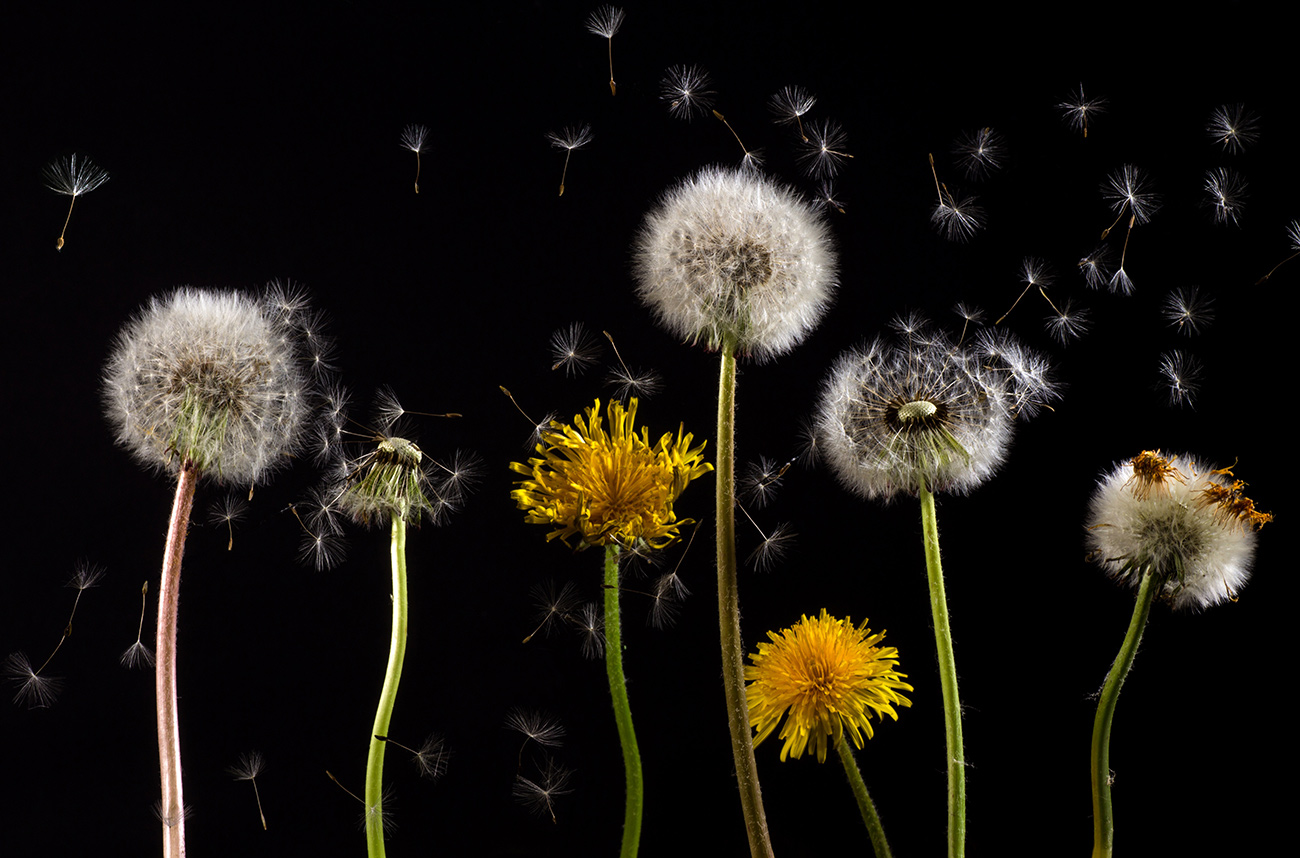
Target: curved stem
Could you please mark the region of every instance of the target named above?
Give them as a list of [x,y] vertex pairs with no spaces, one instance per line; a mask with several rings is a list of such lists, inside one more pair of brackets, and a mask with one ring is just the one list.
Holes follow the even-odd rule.
[[951,633],[940,556],[934,494],[923,485],[920,492],[924,545],[931,606],[945,714],[945,733],[948,763],[948,858],[960,858],[964,855],[965,839],[965,768],[960,705]]
[[392,595],[393,611],[389,658],[371,735],[367,763],[364,798],[366,810],[365,826],[369,858],[381,858],[385,855],[383,813],[383,767],[387,736],[401,675],[406,644],[408,615],[405,548],[406,542],[406,522],[399,516],[393,515],[392,522],[391,555],[392,561]]
[[1124,641],[1104,684],[1095,718],[1091,747],[1091,773],[1094,823],[1094,858],[1110,858],[1113,847],[1113,821],[1110,785],[1109,744],[1112,721],[1120,689],[1131,667],[1147,621],[1156,588],[1151,568],[1147,568],[1143,573],[1135,607]]
[[604,627],[606,642],[606,666],[616,723],[622,748],[626,780],[626,799],[621,858],[634,858],[638,851],[643,809],[643,781],[641,761],[631,715],[622,660],[621,627],[619,592],[618,545],[611,544],[606,547],[604,570]]
[[736,383],[735,338],[727,335],[722,345],[718,405],[716,484],[717,557],[719,611],[723,678],[735,768],[752,856],[773,856],[757,774],[743,675],[744,650],[740,629],[735,535],[734,452],[735,387]]
[[836,744],[836,748],[868,832],[876,858],[893,858],[885,837],[882,825],[847,741],[846,735],[842,732]]
[[177,628],[180,578],[186,537],[199,471],[188,460],[180,469],[169,526],[162,568],[155,647],[156,651],[155,674],[156,706],[161,782],[161,803],[158,811],[163,824],[164,858],[183,858],[185,851],[184,821],[185,807],[183,799],[177,692]]

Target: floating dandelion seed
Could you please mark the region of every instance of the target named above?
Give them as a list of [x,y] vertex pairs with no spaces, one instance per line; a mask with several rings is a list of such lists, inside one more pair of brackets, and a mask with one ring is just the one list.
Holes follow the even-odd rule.
[[1180,350],[1175,350],[1161,354],[1159,370],[1171,405],[1194,407],[1195,398],[1199,392],[1203,369],[1201,363],[1193,356]]
[[414,185],[415,194],[419,194],[419,179],[421,164],[420,157],[428,132],[428,128],[422,125],[414,124],[408,124],[403,130],[400,140],[400,145],[415,153],[417,158],[417,170]]
[[810,745],[821,763],[825,761],[828,748],[838,744],[846,734],[859,749],[863,747],[863,732],[869,740],[873,735],[872,716],[897,718],[896,706],[911,707],[911,701],[898,692],[914,690],[898,670],[898,649],[878,646],[886,633],[872,633],[865,622],[855,627],[849,619],[839,620],[823,609],[817,618],[802,617],[797,625],[768,635],[770,642],[759,642],[758,652],[750,655],[752,664],[745,667],[746,694],[757,746],[773,733],[783,719],[781,760],[801,757]]
[[759,572],[769,572],[783,556],[796,537],[788,523],[780,523],[769,532],[765,531],[743,505],[737,504],[738,507],[759,536],[760,542],[746,558],[747,565]]
[[569,786],[573,771],[557,764],[552,758],[547,757],[539,777],[535,780],[517,774],[511,794],[539,815],[549,815],[554,823],[558,822],[555,812],[555,798],[574,792]]
[[1110,267],[1111,253],[1110,249],[1104,245],[1100,245],[1090,254],[1079,260],[1077,266],[1083,274],[1087,287],[1095,289],[1107,284],[1111,277]]
[[1207,327],[1214,318],[1213,299],[1201,295],[1197,287],[1179,287],[1166,298],[1163,305],[1162,314],[1171,326],[1176,326],[1180,332],[1189,336],[1199,333],[1203,327]]
[[582,636],[582,644],[581,651],[584,657],[593,660],[601,658],[604,654],[606,642],[604,631],[604,622],[600,614],[600,609],[595,602],[583,604],[581,611],[581,617],[576,624]]
[[1044,299],[1051,303],[1046,294],[1046,288],[1054,282],[1054,276],[1048,272],[1046,262],[1040,258],[1034,257],[1027,257],[1022,260],[1021,269],[1021,282],[1026,284],[1009,309],[993,323],[1000,324],[1015,308],[1023,297],[1032,288],[1037,288]]
[[1259,285],[1268,279],[1282,265],[1300,255],[1300,220],[1292,220],[1287,228],[1287,235],[1290,242],[1291,248],[1295,252],[1277,264],[1268,272],[1257,281],[1255,285]]
[[795,124],[802,140],[808,143],[809,139],[803,128],[802,117],[816,104],[816,97],[802,87],[796,86],[786,86],[777,91],[769,100],[769,106],[778,124]]
[[614,352],[620,366],[609,369],[604,382],[615,387],[615,398],[626,403],[631,397],[649,398],[662,390],[663,384],[661,375],[656,370],[648,370],[633,372],[623,360],[611,334],[607,331],[602,331]]
[[1104,112],[1107,100],[1103,98],[1088,98],[1085,94],[1082,84],[1080,84],[1077,96],[1073,96],[1058,104],[1058,108],[1062,111],[1067,122],[1074,128],[1082,130],[1083,137],[1088,137],[1089,118]]
[[571,620],[578,603],[575,584],[571,580],[558,589],[554,581],[549,581],[545,584],[536,585],[530,590],[538,609],[536,627],[523,639],[522,643],[527,643],[540,631],[545,630],[548,634],[556,621],[566,622]]
[[776,488],[780,486],[786,473],[794,463],[793,459],[782,464],[765,456],[760,456],[759,462],[750,462],[746,467],[744,476],[737,481],[742,496],[757,508],[764,508],[774,496]]
[[1067,345],[1070,340],[1079,338],[1088,331],[1091,313],[1083,308],[1076,308],[1074,299],[1069,297],[1059,308],[1053,303],[1054,312],[1046,318],[1046,328],[1051,336],[1063,346]]
[[742,150],[742,169],[756,173],[763,164],[763,156],[760,150],[751,150],[746,147],[739,135],[722,113],[713,108],[712,113],[726,127]]
[[13,701],[19,704],[26,704],[31,708],[47,708],[53,704],[64,682],[58,678],[44,676],[43,672],[72,633],[73,623],[82,593],[86,590],[96,587],[105,574],[103,568],[84,562],[79,562],[66,586],[78,590],[73,605],[59,641],[40,667],[34,669],[24,652],[11,653],[6,660],[3,671],[18,686]]
[[981,324],[984,317],[984,310],[970,306],[962,302],[958,302],[953,308],[953,312],[963,320],[963,325],[957,341],[957,346],[962,345],[965,341],[967,331],[971,325],[977,325]]
[[844,203],[837,197],[834,186],[830,180],[824,180],[819,185],[818,200],[822,205],[835,210],[842,214],[846,213]]
[[126,649],[120,657],[119,661],[122,666],[130,669],[147,665],[152,667],[156,661],[152,650],[142,642],[142,635],[143,621],[147,603],[148,581],[143,582],[141,592],[142,602],[136,642]]
[[539,443],[543,434],[549,427],[551,423],[558,416],[557,412],[549,412],[539,421],[535,421],[524,411],[510,391],[503,386],[498,386],[503,394],[507,396],[518,411],[533,427],[528,439],[525,444],[525,449],[531,449]]
[[256,778],[261,775],[265,767],[264,757],[260,752],[255,751],[241,754],[235,766],[231,767],[228,771],[238,781],[248,780],[252,783],[255,793],[255,797],[263,829],[267,831],[267,823],[260,800],[260,792],[257,787]]
[[837,172],[844,160],[854,156],[845,151],[847,144],[847,135],[840,124],[828,119],[821,119],[808,124],[808,136],[797,159],[804,165],[805,173],[815,178],[830,178]]
[[562,724],[556,719],[548,717],[539,711],[513,708],[507,714],[505,725],[507,729],[520,733],[525,737],[518,754],[518,769],[522,770],[522,758],[524,749],[530,741],[544,747],[554,748],[562,746],[566,731]]
[[56,160],[44,168],[43,175],[49,188],[57,193],[70,196],[71,200],[65,223],[56,244],[56,249],[60,250],[64,247],[66,230],[77,197],[95,190],[109,179],[109,174],[86,157],[73,154],[65,158]]
[[949,241],[967,241],[984,226],[985,218],[983,209],[976,203],[976,196],[956,198],[946,186],[938,180],[933,155],[929,154],[929,161],[938,196],[938,202],[931,214],[931,221]]
[[574,322],[566,328],[553,332],[550,341],[553,360],[552,371],[564,368],[566,375],[572,377],[580,374],[595,363],[599,355],[599,346],[581,322]]
[[625,17],[624,9],[610,5],[603,5],[590,14],[586,22],[586,26],[589,32],[607,39],[608,44],[609,66],[610,77],[609,84],[612,96],[616,94],[616,87],[613,70],[612,51],[612,38],[618,32]]
[[562,133],[548,132],[546,136],[552,147],[567,150],[559,188],[559,196],[563,195],[565,188],[565,180],[567,176],[567,168],[572,151],[586,146],[593,138],[589,124],[575,127],[565,127]]
[[1118,170],[1109,175],[1102,187],[1103,197],[1110,201],[1112,209],[1117,213],[1116,220],[1102,232],[1100,239],[1104,240],[1112,229],[1118,224],[1126,212],[1130,214],[1131,219],[1139,224],[1147,223],[1152,215],[1159,207],[1159,197],[1150,190],[1150,183],[1145,171],[1131,164],[1125,164]]
[[712,108],[714,92],[708,89],[711,83],[708,74],[698,66],[690,65],[674,65],[667,70],[661,84],[661,99],[667,102],[670,115],[688,121],[707,112]]
[[228,551],[233,550],[233,523],[242,519],[247,511],[247,503],[238,496],[233,494],[226,494],[209,513],[209,522],[216,525],[224,525],[228,531]]
[[1257,117],[1242,104],[1222,105],[1211,112],[1206,130],[1210,140],[1215,143],[1222,145],[1225,150],[1234,153],[1240,153],[1259,139],[1259,123]]
[[392,745],[412,755],[412,762],[418,769],[421,777],[436,781],[446,773],[450,752],[443,737],[436,733],[428,735],[418,750],[411,748],[387,736],[375,735],[376,740]]
[[958,141],[953,151],[963,166],[968,178],[975,180],[985,178],[1000,169],[1006,154],[1004,138],[990,127],[984,127],[975,132],[963,135]]
[[1213,212],[1213,218],[1216,223],[1240,225],[1241,210],[1246,196],[1247,184],[1238,172],[1225,168],[1217,168],[1207,172],[1204,187]]

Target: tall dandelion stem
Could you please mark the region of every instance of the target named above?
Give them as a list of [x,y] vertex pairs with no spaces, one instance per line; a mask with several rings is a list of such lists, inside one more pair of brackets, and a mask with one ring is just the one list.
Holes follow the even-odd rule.
[[393,575],[392,590],[393,614],[389,658],[371,735],[367,763],[364,799],[366,810],[366,835],[369,858],[382,858],[385,854],[382,798],[383,786],[383,769],[386,741],[377,737],[387,737],[401,675],[406,645],[408,617],[406,562],[406,522],[398,513],[391,516],[392,524],[391,554]]
[[836,744],[836,749],[857,802],[871,841],[876,858],[892,858],[882,825],[848,743],[847,736],[842,732]]
[[951,633],[942,573],[934,495],[924,483],[920,488],[923,534],[930,596],[945,714],[945,732],[948,761],[948,858],[960,858],[964,855],[965,823],[965,769],[960,706]]
[[1120,689],[1133,663],[1147,621],[1154,596],[1158,588],[1153,584],[1155,576],[1149,566],[1142,574],[1135,608],[1123,643],[1104,684],[1095,718],[1091,747],[1091,772],[1094,825],[1094,839],[1093,858],[1110,858],[1113,847],[1113,817],[1110,785],[1109,744],[1112,721]]
[[163,823],[164,858],[184,858],[184,810],[178,716],[176,647],[180,579],[185,542],[199,472],[192,462],[187,461],[180,467],[162,567],[156,642],[156,705],[161,781],[161,801],[159,813]]
[[743,641],[740,630],[735,533],[734,440],[736,370],[736,336],[728,331],[722,342],[718,406],[716,490],[718,592],[723,679],[736,773],[752,856],[773,856],[756,768],[749,714],[744,688]]
[[640,755],[631,715],[622,661],[621,624],[619,592],[618,544],[611,543],[606,546],[604,572],[604,621],[606,666],[615,718],[623,753],[626,782],[626,803],[621,858],[634,858],[638,852],[643,810],[643,779]]

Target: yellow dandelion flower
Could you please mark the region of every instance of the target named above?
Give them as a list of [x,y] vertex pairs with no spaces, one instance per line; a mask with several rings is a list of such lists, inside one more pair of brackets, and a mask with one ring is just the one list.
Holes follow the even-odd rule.
[[848,618],[837,620],[824,609],[815,620],[803,615],[799,623],[788,629],[767,633],[772,643],[758,643],[758,653],[750,655],[753,664],[745,667],[746,689],[750,719],[756,732],[755,747],[771,734],[788,710],[789,715],[779,737],[786,740],[781,752],[782,762],[792,753],[795,758],[802,756],[811,740],[820,763],[825,761],[828,747],[838,743],[846,729],[858,749],[863,748],[862,732],[872,738],[871,714],[898,719],[894,704],[911,707],[911,701],[897,692],[914,690],[897,671],[897,648],[877,646],[886,633],[872,634],[864,622],[856,628]]
[[511,463],[510,468],[526,477],[510,495],[520,509],[527,510],[526,522],[554,526],[547,539],[579,537],[578,550],[591,545],[646,545],[659,550],[678,538],[680,526],[692,520],[676,518],[674,503],[690,482],[713,468],[702,457],[704,444],[692,448],[693,437],[680,426],[676,436],[667,432],[652,446],[647,428],[635,429],[638,401],[633,397],[626,409],[617,401],[608,404],[608,432],[602,423],[600,402],[574,418],[572,426],[552,421],[536,448],[541,458],[530,458],[527,464]]

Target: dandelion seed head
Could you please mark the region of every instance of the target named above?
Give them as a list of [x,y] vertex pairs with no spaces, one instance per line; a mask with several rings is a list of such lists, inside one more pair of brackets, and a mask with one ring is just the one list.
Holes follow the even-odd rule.
[[897,721],[896,706],[911,707],[911,701],[898,692],[914,690],[898,670],[898,649],[878,646],[886,633],[872,633],[865,622],[855,627],[848,617],[840,621],[823,609],[817,618],[803,617],[795,626],[768,634],[769,642],[760,642],[744,672],[750,720],[755,731],[754,746],[761,744],[785,718],[779,737],[784,742],[779,759],[800,758],[811,744],[819,762],[825,762],[828,750],[847,735],[859,749],[863,747],[863,735],[873,737],[872,717],[879,719],[886,715]]
[[1005,458],[1016,415],[1030,417],[1035,406],[1057,395],[1046,360],[1020,345],[1009,334],[982,329],[970,346],[958,347],[941,334],[925,330],[925,337],[895,343],[880,339],[840,356],[823,386],[817,421],[818,450],[844,485],[865,497],[889,500],[901,492],[917,495],[924,486],[933,492],[966,493],[990,478]]
[[118,335],[104,373],[104,403],[118,443],[128,449],[139,462],[156,470],[174,473],[191,466],[224,484],[247,486],[257,484],[301,447],[311,420],[311,391],[301,340],[280,311],[242,293],[182,288],[163,298],[154,298]]
[[1216,469],[1189,455],[1168,456],[1157,451],[1149,451],[1117,465],[1101,478],[1090,503],[1087,521],[1090,555],[1111,578],[1136,590],[1146,569],[1156,576],[1157,596],[1177,610],[1203,610],[1228,599],[1234,600],[1249,578],[1258,529],[1273,516],[1258,512],[1242,493],[1245,483],[1228,479],[1231,469]]
[[740,352],[764,359],[787,352],[805,338],[828,309],[835,288],[836,260],[827,226],[821,214],[790,190],[766,178],[743,172],[709,167],[671,189],[644,220],[635,251],[635,272],[640,300],[651,308],[660,323],[678,337],[717,349],[730,339]]

